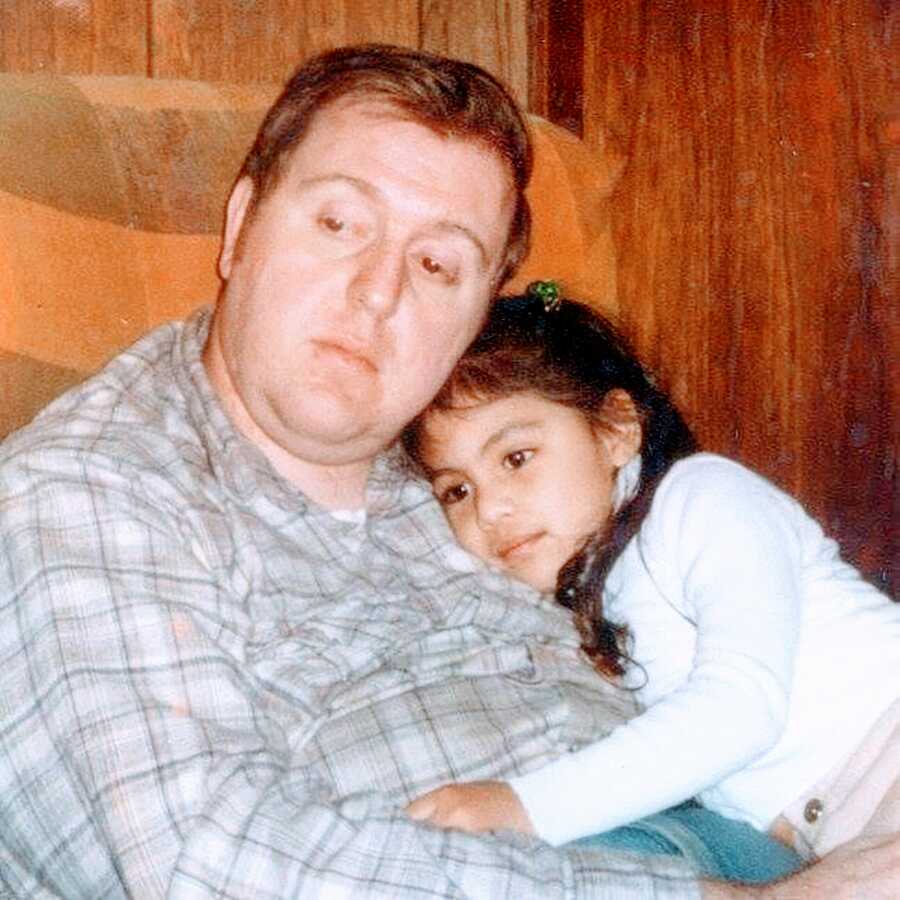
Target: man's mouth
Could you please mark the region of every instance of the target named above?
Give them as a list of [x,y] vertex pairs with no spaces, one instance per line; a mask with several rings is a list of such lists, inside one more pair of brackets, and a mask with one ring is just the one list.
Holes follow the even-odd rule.
[[346,341],[326,339],[320,339],[313,342],[318,350],[339,363],[362,372],[371,373],[378,370],[371,355],[365,347]]

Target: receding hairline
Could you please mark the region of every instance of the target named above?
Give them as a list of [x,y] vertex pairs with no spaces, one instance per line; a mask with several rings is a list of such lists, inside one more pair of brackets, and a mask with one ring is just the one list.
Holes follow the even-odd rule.
[[[442,138],[453,139],[478,147],[498,160],[507,174],[510,188],[514,197],[520,192],[515,164],[498,143],[493,142],[486,136],[470,129],[457,127],[452,121],[426,115],[386,89],[362,82],[349,88],[345,91],[325,100],[311,113],[303,133],[282,153],[274,158],[276,176],[272,183],[279,181],[285,167],[300,146],[304,144],[323,114],[341,107],[368,107],[363,111],[374,118],[393,119],[419,125]],[[252,173],[242,170],[243,174],[253,177]]]

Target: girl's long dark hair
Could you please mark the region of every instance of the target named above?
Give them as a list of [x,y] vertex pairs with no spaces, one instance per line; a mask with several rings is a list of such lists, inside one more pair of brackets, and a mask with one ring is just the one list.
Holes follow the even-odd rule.
[[403,446],[415,466],[424,472],[423,451],[429,410],[448,410],[528,392],[579,410],[602,427],[602,408],[609,391],[625,391],[630,396],[641,425],[641,470],[636,491],[559,571],[556,600],[573,611],[584,651],[599,671],[609,677],[625,673],[627,628],[604,618],[602,592],[611,567],[638,530],[648,512],[658,483],[675,461],[698,450],[696,441],[678,410],[637,359],[624,339],[606,319],[584,305],[564,299],[549,313],[541,299],[528,295],[497,300],[481,333],[469,347],[430,406],[411,423],[402,435]]

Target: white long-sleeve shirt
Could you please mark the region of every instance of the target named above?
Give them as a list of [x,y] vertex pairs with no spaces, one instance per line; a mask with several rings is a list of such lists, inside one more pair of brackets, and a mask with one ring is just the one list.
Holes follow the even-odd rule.
[[699,454],[676,464],[661,482],[646,521],[610,572],[605,592],[605,611],[610,620],[630,626],[635,665],[627,676],[647,710],[600,741],[511,781],[540,836],[555,844],[613,828],[696,795],[710,808],[766,829],[780,812],[856,747],[879,716],[900,694],[900,609],[839,558],[837,548],[795,500],[741,465],[710,454]]

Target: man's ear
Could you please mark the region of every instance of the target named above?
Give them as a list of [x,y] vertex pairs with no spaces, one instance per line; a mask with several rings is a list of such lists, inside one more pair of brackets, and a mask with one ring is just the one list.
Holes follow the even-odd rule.
[[232,191],[227,204],[224,231],[221,251],[218,264],[218,270],[222,280],[227,281],[231,272],[239,239],[254,192],[253,182],[247,175],[238,180]]
[[626,390],[616,388],[608,392],[604,398],[594,428],[596,437],[603,445],[611,464],[618,468],[627,464],[640,450],[642,439],[642,426],[634,402]]

